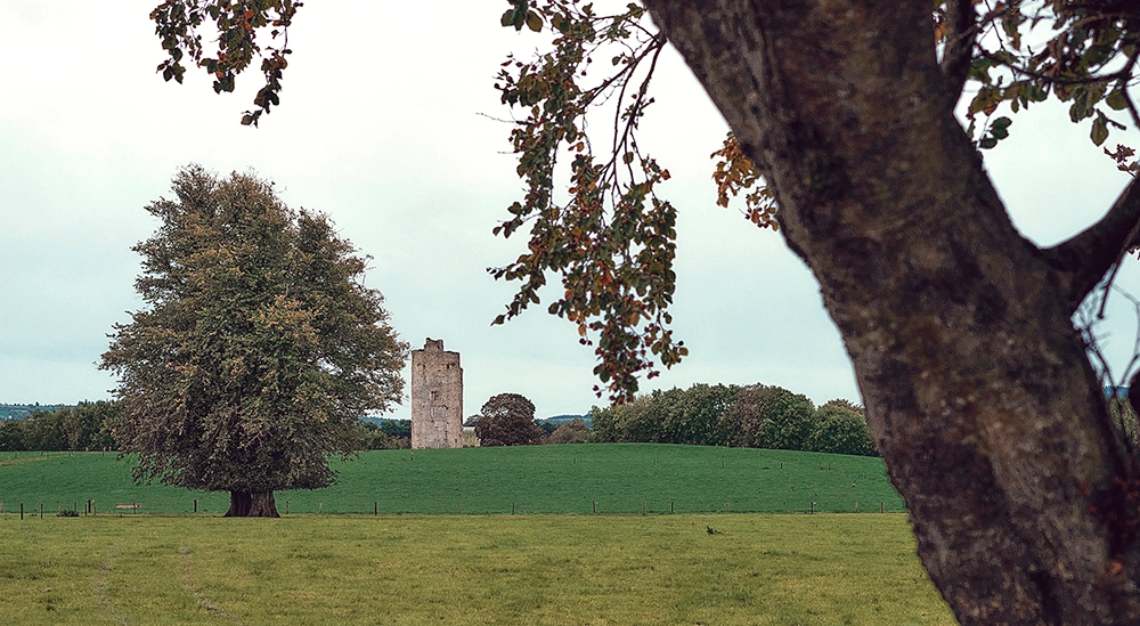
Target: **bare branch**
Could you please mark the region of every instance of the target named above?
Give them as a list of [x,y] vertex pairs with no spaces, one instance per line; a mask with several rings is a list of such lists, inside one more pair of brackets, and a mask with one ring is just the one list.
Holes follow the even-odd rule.
[[[1050,263],[1061,273],[1068,288],[1070,306],[1075,310],[1088,293],[1092,291],[1110,269],[1115,273],[1115,268],[1129,249],[1140,245],[1140,178],[1134,178],[1121,194],[1103,218],[1072,238],[1044,251]],[[1106,290],[1112,285],[1110,280]]]

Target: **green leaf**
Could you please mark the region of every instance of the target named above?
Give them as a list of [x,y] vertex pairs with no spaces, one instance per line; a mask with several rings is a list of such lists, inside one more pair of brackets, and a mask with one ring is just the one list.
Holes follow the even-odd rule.
[[1120,89],[1116,89],[1107,96],[1106,102],[1110,108],[1117,111],[1127,109],[1127,101],[1124,92]]
[[1012,121],[1009,117],[1002,116],[994,119],[991,125],[994,129],[1006,129],[1011,125]]
[[985,137],[979,142],[979,146],[983,149],[991,149],[997,145],[997,139],[990,137]]
[[1094,144],[1098,146],[1102,145],[1109,135],[1109,131],[1103,114],[1094,120],[1090,134],[1090,138]]
[[532,10],[527,12],[526,17],[526,26],[535,32],[540,32],[543,25],[543,21],[539,14]]
[[502,14],[500,22],[502,27],[509,27],[513,25],[515,12],[514,9],[508,9]]

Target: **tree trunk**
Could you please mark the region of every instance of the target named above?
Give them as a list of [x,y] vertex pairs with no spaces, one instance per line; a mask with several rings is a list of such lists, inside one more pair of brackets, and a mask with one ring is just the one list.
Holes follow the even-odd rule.
[[654,18],[684,58],[778,196],[782,234],[819,280],[825,305],[839,329],[855,370],[873,432],[892,480],[906,500],[923,564],[962,624],[1140,624],[1140,558],[1136,545],[1138,482],[1134,460],[1125,451],[1072,320],[1072,281],[1051,258],[1016,232],[971,143],[954,117],[934,48],[930,2],[866,2],[823,0],[646,0]]
[[255,492],[245,491],[230,491],[230,506],[224,517],[279,517],[272,491]]

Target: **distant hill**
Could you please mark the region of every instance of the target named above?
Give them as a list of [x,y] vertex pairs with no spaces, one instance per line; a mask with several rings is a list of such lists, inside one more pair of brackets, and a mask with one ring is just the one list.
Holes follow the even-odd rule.
[[592,417],[589,415],[562,414],[545,418],[541,418],[537,421],[545,421],[554,424],[560,425],[577,419],[583,421],[587,427],[592,428]]
[[38,403],[32,404],[0,404],[0,421],[17,421],[25,419],[33,413],[39,411],[53,411],[61,408],[65,408],[70,405],[42,405]]

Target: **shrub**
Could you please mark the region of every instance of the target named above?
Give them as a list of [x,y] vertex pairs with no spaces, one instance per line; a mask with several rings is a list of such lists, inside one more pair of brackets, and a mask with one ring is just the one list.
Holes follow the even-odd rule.
[[585,443],[591,441],[591,433],[585,422],[579,419],[575,419],[561,425],[545,439],[547,444],[554,444]]
[[359,438],[360,436],[359,448],[370,450],[389,449],[401,449],[410,447],[410,437],[404,437],[392,435],[385,431],[383,427],[370,422],[361,422]]
[[391,437],[398,439],[408,439],[410,442],[411,434],[411,421],[404,419],[381,419],[378,425],[379,429]]

